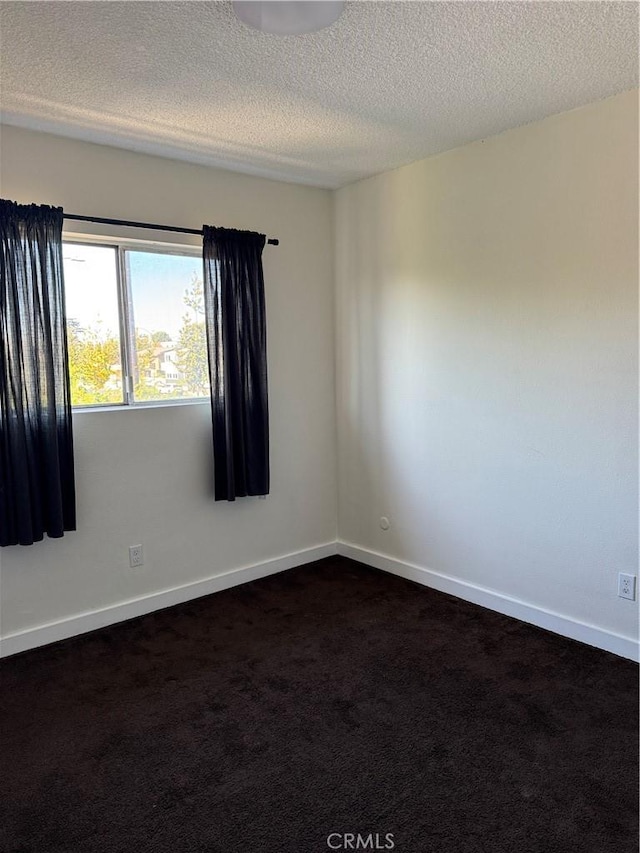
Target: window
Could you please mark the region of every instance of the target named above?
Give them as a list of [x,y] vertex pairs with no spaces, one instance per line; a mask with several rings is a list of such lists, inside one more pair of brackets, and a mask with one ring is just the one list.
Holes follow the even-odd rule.
[[83,406],[154,403],[171,400],[190,400],[206,398],[210,394],[202,278],[202,260],[200,254],[118,245],[103,245],[64,241],[63,250],[72,405]]

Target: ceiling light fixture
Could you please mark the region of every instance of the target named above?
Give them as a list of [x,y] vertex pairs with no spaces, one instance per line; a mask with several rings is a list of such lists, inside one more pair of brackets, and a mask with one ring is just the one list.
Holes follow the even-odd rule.
[[245,24],[266,33],[281,35],[296,35],[313,32],[329,27],[339,19],[346,2],[335,2],[331,0],[282,0],[265,0],[265,2],[253,2],[253,0],[238,0],[232,3],[233,9],[237,17]]

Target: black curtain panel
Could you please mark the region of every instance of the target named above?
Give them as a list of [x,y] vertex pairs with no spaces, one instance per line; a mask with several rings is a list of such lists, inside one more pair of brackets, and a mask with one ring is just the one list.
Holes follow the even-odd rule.
[[65,531],[75,530],[75,492],[72,429],[62,262],[62,209],[0,200],[0,545],[28,545],[43,539],[45,533],[51,537],[62,537]]
[[265,299],[262,260],[265,236],[257,233],[203,226],[203,248],[207,331],[212,404],[214,460],[215,500],[232,501],[241,496],[266,495],[269,491],[269,446]]

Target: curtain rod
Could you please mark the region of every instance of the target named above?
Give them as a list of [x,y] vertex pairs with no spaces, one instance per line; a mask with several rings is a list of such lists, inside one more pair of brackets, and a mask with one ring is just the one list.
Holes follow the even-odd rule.
[[[86,216],[64,213],[63,215],[65,219],[98,223],[155,230],[191,234],[203,236],[203,229],[196,229],[155,224],[107,218]],[[270,245],[278,246],[280,241],[276,238],[269,238],[266,242]]]

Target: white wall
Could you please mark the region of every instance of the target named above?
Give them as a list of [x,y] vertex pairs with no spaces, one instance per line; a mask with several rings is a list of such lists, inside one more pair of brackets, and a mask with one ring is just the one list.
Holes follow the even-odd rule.
[[[332,233],[332,204],[330,192],[269,181],[4,126],[0,139],[0,194],[16,201],[62,205],[67,212],[198,227],[203,223],[263,231],[281,240],[279,248],[266,247],[263,255],[267,296],[272,492],[268,500],[243,499],[231,504],[213,502],[210,404],[155,409],[74,414],[79,531],[27,547],[3,548],[0,554],[0,603],[4,636],[189,583],[336,540],[336,520]],[[146,566],[134,571],[128,568],[128,545],[143,542]],[[152,232],[128,232],[128,236],[149,238]]]
[[[617,571],[637,572],[637,476],[638,168],[637,93],[629,93],[348,186],[335,195],[340,538],[359,546],[358,557],[378,552],[449,578],[461,595],[480,587],[610,633],[631,639],[637,632],[637,607],[616,597]],[[63,205],[70,212],[199,226],[203,222],[264,231],[281,239],[281,247],[265,249],[272,449],[272,494],[266,502],[248,498],[231,505],[213,503],[209,405],[75,414],[79,530],[62,539],[0,551],[0,607],[4,637],[111,606],[335,540],[336,528],[332,199],[329,193],[10,128],[0,136],[0,194],[6,198]],[[145,546],[146,566],[134,572],[128,568],[127,546],[139,542]],[[391,518],[391,530],[379,529],[381,515]]]
[[[337,315],[339,446],[339,536],[347,542],[497,593],[627,638],[637,632],[637,605],[617,598],[617,572],[637,572],[637,521],[638,131],[637,92],[630,92],[349,186],[336,194]],[[379,517],[390,517],[391,530],[380,530]]]

